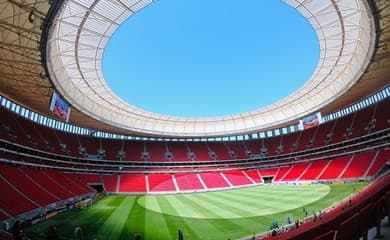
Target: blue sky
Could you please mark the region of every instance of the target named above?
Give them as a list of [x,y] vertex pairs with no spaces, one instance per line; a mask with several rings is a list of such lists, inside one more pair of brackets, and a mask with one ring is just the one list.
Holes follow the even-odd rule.
[[281,1],[275,0],[260,1],[256,0],[229,1],[223,0],[160,0],[137,13],[128,20],[116,31],[105,49],[103,61],[103,72],[108,84],[119,97],[136,106],[155,113],[187,117],[206,117],[226,115],[249,111],[268,105],[287,96],[296,90],[308,80],[317,65],[319,54],[318,40],[308,21],[296,11]]

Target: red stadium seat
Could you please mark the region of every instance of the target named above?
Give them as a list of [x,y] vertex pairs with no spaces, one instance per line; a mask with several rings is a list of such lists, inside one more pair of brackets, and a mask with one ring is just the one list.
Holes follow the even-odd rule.
[[338,231],[336,239],[339,240],[347,240],[345,239],[352,240],[358,240],[360,236],[359,231],[359,214],[357,213],[355,214],[346,220],[342,222],[338,228]]
[[332,240],[336,239],[337,234],[335,230],[330,230],[329,232],[325,233],[314,238],[313,240]]

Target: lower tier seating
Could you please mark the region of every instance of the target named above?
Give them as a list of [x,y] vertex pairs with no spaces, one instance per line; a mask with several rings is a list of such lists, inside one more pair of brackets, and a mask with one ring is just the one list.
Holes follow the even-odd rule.
[[173,181],[172,175],[168,174],[149,174],[148,177],[150,192],[161,192],[172,191],[176,191],[176,188]]
[[226,181],[221,175],[219,172],[206,172],[204,173],[199,173],[199,175],[202,179],[204,183],[209,189],[218,188],[225,188],[229,187],[228,183]]
[[28,168],[24,168],[5,165],[0,165],[0,211],[0,218],[4,220],[9,218],[9,216],[15,217],[21,214],[38,208],[45,207],[51,204],[77,196],[93,192],[94,191],[81,181],[77,182],[73,182],[59,171],[47,170],[40,170]]
[[236,170],[234,171],[224,171],[223,173],[227,180],[234,186],[248,185],[253,184],[245,174],[240,170]]
[[9,218],[9,216],[2,212],[0,212],[0,221],[1,221],[5,220]]
[[106,190],[106,191],[111,192],[117,192],[117,190],[118,176],[115,174],[106,174],[102,175],[103,182]]
[[41,186],[37,184],[34,180],[30,178],[17,168],[3,165],[0,165],[0,174],[6,178],[9,182],[19,190],[41,206],[45,206],[58,201],[61,200],[48,192]]
[[2,209],[8,213],[13,216],[17,216],[23,213],[30,211],[39,207],[38,205],[34,203],[28,198],[24,195],[12,185],[4,179],[5,178],[0,177],[0,196],[1,194],[0,201],[0,208]]
[[28,175],[32,178],[40,185],[45,187],[45,189],[60,199],[68,199],[74,197],[75,195],[67,190],[64,186],[63,188],[62,182],[60,183],[57,182],[47,175],[46,171],[37,171],[33,169],[27,168],[23,168],[25,169],[22,169],[24,173]]
[[119,192],[145,192],[147,191],[146,184],[145,175],[143,174],[122,174],[120,180]]
[[244,171],[246,175],[250,178],[257,184],[262,183],[263,181],[263,179],[262,179],[260,174],[258,170],[246,170],[248,171]]
[[284,176],[290,172],[291,167],[289,166],[283,166],[285,167],[280,167],[276,175],[275,176],[274,181],[280,181]]
[[345,157],[340,157],[332,160],[325,170],[319,177],[320,180],[337,179],[338,179],[345,169],[348,163],[351,159],[351,157],[347,156],[343,156]]
[[197,175],[193,173],[188,173],[190,174],[176,174],[174,175],[178,186],[178,189],[181,191],[192,190],[200,190],[204,189]]
[[301,175],[305,171],[309,164],[307,163],[300,163],[302,164],[297,164],[291,167],[290,171],[280,180],[282,181],[293,181],[298,180]]
[[301,177],[300,179],[301,181],[308,180],[316,180],[321,173],[325,168],[329,162],[330,161],[324,160],[320,160],[318,161],[312,162],[306,171]]
[[375,154],[375,152],[371,151],[369,152],[362,153],[360,154],[354,155],[351,162],[345,171],[340,178],[353,178],[365,176],[365,174],[369,168],[370,165],[373,161]]
[[373,176],[384,166],[386,162],[390,161],[390,148],[388,149],[384,149],[380,150],[376,158],[369,171],[368,172],[367,176]]
[[363,152],[327,160],[321,160],[305,162],[300,162],[279,167],[245,170],[230,170],[216,169],[212,167],[205,167],[206,172],[195,172],[201,169],[188,168],[186,173],[160,174],[156,173],[151,174],[137,173],[108,174],[63,172],[57,170],[37,169],[0,164],[0,211],[2,219],[14,216],[63,200],[93,192],[87,184],[102,184],[107,192],[140,193],[193,191],[218,189],[223,188],[233,188],[238,186],[264,183],[262,177],[273,178],[273,182],[296,181],[331,180],[358,178],[376,175],[390,159],[390,150],[385,148],[380,150]]

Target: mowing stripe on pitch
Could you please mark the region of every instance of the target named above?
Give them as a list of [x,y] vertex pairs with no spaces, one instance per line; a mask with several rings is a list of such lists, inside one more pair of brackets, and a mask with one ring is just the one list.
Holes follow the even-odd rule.
[[115,199],[109,204],[120,203],[99,230],[95,237],[98,239],[102,239],[117,238],[121,235],[123,227],[124,227],[126,222],[132,206],[134,202],[134,198],[125,197],[123,196],[119,196],[118,199]]
[[[171,239],[175,239],[175,235],[173,231],[170,231],[169,227],[165,218],[161,213],[157,213],[153,211],[148,211],[146,208],[145,215],[146,213],[145,220],[145,239],[160,239],[167,238],[168,235],[170,240]],[[145,205],[147,206],[152,205],[161,212],[160,208],[159,203],[155,197],[153,197],[145,196]]]
[[[214,206],[219,209],[221,208],[228,214],[225,214],[221,215],[221,218],[239,218],[257,215],[256,213],[258,209],[252,205],[244,204],[242,204],[241,199],[234,201],[228,198],[219,198],[213,197],[206,195],[201,195],[203,196],[199,196],[195,199],[194,200],[203,202],[204,205],[211,204],[211,206]],[[218,210],[216,209],[216,211],[220,211]]]
[[201,239],[198,234],[199,228],[199,224],[195,225],[189,220],[185,218],[181,218],[179,219],[180,221],[177,220],[178,216],[177,218],[178,213],[176,212],[176,208],[172,206],[170,202],[164,197],[159,197],[161,198],[157,198],[160,208],[164,211],[172,212],[176,214],[175,216],[162,214],[162,216],[167,220],[165,221],[170,222],[169,228],[172,235],[176,236],[178,229],[182,229],[186,234],[189,237],[184,239],[190,239],[190,236],[192,236],[192,239]]

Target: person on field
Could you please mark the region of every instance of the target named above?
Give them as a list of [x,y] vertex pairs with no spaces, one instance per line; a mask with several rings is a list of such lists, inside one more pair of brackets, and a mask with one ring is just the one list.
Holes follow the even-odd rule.
[[256,240],[256,235],[257,234],[253,233],[251,239],[252,240]]
[[57,233],[57,229],[55,225],[51,225],[53,226],[50,226],[47,234],[46,240],[58,240],[60,239]]
[[313,217],[312,218],[313,222],[316,222],[318,217],[315,211],[313,211]]
[[288,216],[287,219],[287,224],[291,224],[292,222],[291,216]]
[[184,236],[182,231],[180,228],[178,231],[178,240],[184,240]]
[[141,240],[142,239],[140,234],[135,234],[135,240]]
[[298,218],[295,222],[295,228],[298,229],[299,227],[299,222]]
[[12,230],[13,240],[27,240],[28,238],[26,236],[23,232],[22,227],[22,222],[18,220],[14,223]]

